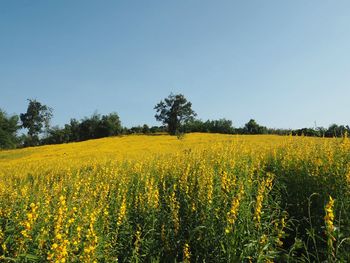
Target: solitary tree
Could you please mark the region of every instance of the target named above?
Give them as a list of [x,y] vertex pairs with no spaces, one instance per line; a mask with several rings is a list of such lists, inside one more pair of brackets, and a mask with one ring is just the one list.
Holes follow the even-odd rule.
[[180,129],[181,125],[193,119],[197,115],[192,109],[192,103],[188,101],[182,94],[170,94],[168,97],[158,103],[154,108],[157,113],[155,117],[157,121],[161,121],[165,125],[167,125],[169,133],[174,134]]
[[28,136],[29,136],[27,144],[34,145],[38,144],[39,140],[39,134],[43,132],[43,127],[48,128],[50,120],[52,117],[52,109],[47,106],[42,104],[34,99],[28,99],[29,103],[26,113],[20,114],[20,118],[22,123],[22,127],[28,129]]

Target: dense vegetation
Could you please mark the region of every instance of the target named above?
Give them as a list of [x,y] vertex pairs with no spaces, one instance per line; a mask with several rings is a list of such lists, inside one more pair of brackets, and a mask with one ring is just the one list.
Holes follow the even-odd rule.
[[14,148],[18,143],[17,130],[19,129],[18,120],[18,116],[14,115],[15,116],[8,116],[4,111],[0,109],[0,149],[3,148]]
[[0,260],[12,262],[232,262],[350,262],[350,139],[338,139],[274,136],[253,136],[190,134],[179,140],[173,136],[130,136],[92,140],[80,143],[31,148],[0,152]]
[[[327,128],[319,127],[315,128],[291,129],[273,129],[260,125],[253,119],[249,120],[243,127],[235,128],[231,120],[223,119],[203,121],[195,118],[196,114],[192,109],[192,104],[181,94],[174,95],[170,94],[168,97],[158,103],[155,107],[156,112],[155,119],[162,122],[162,126],[156,126],[150,127],[146,124],[129,128],[122,126],[120,119],[117,113],[111,113],[106,115],[102,115],[95,113],[90,117],[86,117],[81,120],[73,119],[62,127],[56,126],[50,126],[50,122],[53,110],[49,107],[35,100],[29,100],[27,111],[19,116],[15,115],[10,116],[4,111],[0,109],[0,149],[52,144],[58,144],[72,142],[77,142],[86,140],[126,134],[154,134],[167,132],[173,135],[195,132],[208,133],[237,134],[265,134],[309,136],[320,137],[342,137],[350,133],[350,127],[348,126],[333,124]],[[28,134],[23,134],[19,137],[18,132],[21,128],[26,130]]]

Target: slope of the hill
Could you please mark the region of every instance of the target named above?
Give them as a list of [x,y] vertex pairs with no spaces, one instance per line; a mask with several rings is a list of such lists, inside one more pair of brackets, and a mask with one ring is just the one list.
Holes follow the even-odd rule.
[[224,143],[243,143],[256,146],[257,148],[266,147],[275,147],[285,142],[287,137],[269,135],[263,136],[262,135],[252,136],[194,133],[186,135],[184,138],[179,139],[175,136],[163,135],[156,135],[152,136],[142,135],[133,135],[105,138],[73,143],[54,145],[50,145],[20,149],[0,151],[0,172],[2,167],[29,165],[34,163],[38,165],[51,165],[51,163],[64,163],[65,165],[82,164],[93,161],[110,161],[137,160],[162,155],[178,153],[188,150],[193,150],[208,149],[215,144]]
[[10,262],[350,262],[350,165],[350,141],[346,138],[340,140],[320,138],[267,136],[244,136],[209,134],[188,134],[183,138],[165,135],[157,136],[128,136],[102,139],[70,144],[37,147],[0,152],[0,262]]

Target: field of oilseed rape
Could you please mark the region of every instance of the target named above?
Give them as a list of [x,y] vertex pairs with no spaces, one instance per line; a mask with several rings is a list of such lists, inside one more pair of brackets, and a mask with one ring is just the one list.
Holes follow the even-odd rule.
[[189,134],[182,138],[164,135],[154,136],[128,136],[102,139],[70,144],[29,148],[0,152],[0,261],[5,262],[350,262],[350,143],[348,139],[335,139],[280,136],[248,136],[201,134]]

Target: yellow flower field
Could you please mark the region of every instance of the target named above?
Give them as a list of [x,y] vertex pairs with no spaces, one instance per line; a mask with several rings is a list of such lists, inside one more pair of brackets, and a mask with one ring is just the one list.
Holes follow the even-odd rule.
[[135,135],[94,140],[84,142],[20,149],[0,152],[0,257],[3,261],[36,262],[215,262],[323,261],[349,261],[350,205],[350,142],[346,139],[334,139],[263,135],[252,136],[207,134],[188,134],[182,139],[166,135],[147,136]]

